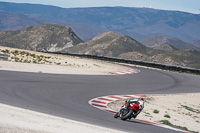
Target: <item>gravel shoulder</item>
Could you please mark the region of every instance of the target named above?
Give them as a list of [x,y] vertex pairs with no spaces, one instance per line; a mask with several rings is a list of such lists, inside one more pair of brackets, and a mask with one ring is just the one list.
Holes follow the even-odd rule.
[[[194,93],[196,94],[191,93],[193,94],[179,94],[159,95],[148,95],[147,94],[148,98],[145,98],[145,103],[144,108],[140,114],[138,115],[137,119],[145,120],[158,123],[162,123],[163,119],[166,123],[168,121],[173,125],[181,127],[181,129],[186,129],[186,128],[190,131],[200,132],[200,103],[199,96],[200,98],[200,93]],[[109,102],[108,107],[116,111],[119,111],[120,107],[123,105],[125,100],[119,100],[110,103]]]

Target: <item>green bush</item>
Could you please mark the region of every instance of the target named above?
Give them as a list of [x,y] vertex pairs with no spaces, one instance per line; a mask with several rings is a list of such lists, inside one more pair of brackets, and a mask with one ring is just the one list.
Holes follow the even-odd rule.
[[36,58],[36,55],[34,54],[29,55],[34,58]]
[[25,51],[21,51],[20,53],[21,55],[25,55],[27,53]]
[[18,55],[19,53],[18,49],[17,51],[16,49],[14,52],[14,55]]
[[197,132],[188,130],[187,127],[183,127],[175,125],[174,125],[167,120],[161,120],[160,123],[163,124],[170,126],[174,128],[176,128],[181,130],[188,131],[194,133],[199,133]]
[[10,52],[7,48],[6,50],[2,50],[3,53],[8,54]]
[[157,110],[155,110],[152,112],[158,114],[160,112]]
[[40,58],[39,57],[38,62],[40,62],[44,59]]
[[26,52],[26,56],[30,56],[30,53],[28,52]]
[[16,57],[14,58],[15,60],[15,62],[20,62],[20,59]]
[[27,63],[31,63],[31,61],[29,60],[25,60],[22,62]]
[[193,112],[198,113],[196,114],[200,114],[200,110],[189,107],[185,105],[180,105],[183,107],[187,110]]
[[165,115],[163,116],[167,118],[172,118],[167,114]]
[[35,64],[39,63],[35,60],[33,60],[33,63]]

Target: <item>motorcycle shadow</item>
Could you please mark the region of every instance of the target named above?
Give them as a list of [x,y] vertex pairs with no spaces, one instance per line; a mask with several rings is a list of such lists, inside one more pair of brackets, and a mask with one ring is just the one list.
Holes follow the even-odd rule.
[[151,125],[153,124],[143,122],[136,119],[130,119],[132,120],[127,120],[127,122],[136,123],[146,125]]

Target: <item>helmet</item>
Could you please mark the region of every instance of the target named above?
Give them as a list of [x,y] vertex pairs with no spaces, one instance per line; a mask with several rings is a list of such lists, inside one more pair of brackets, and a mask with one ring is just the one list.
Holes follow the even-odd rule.
[[144,100],[141,96],[140,100],[143,100],[144,102]]

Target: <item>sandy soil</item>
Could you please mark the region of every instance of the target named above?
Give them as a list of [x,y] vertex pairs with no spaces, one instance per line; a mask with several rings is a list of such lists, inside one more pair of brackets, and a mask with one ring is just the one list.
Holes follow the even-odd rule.
[[[159,95],[150,95],[145,99],[145,103],[143,111],[138,115],[137,119],[139,119],[160,123],[161,120],[167,120],[174,125],[185,127],[189,130],[192,131],[200,132],[200,103],[199,96],[200,98],[200,93],[195,93],[197,94],[179,94]],[[116,111],[119,111],[120,108],[123,104],[125,100],[119,100],[107,105],[111,108]],[[159,111],[158,113],[154,113],[154,109]],[[168,114],[170,118],[167,117]]]
[[85,132],[90,133],[103,133],[101,132],[110,133],[120,133],[120,131],[118,131],[93,125],[80,122],[62,118],[49,115],[32,111],[25,109],[23,109],[6,105],[2,104],[0,104],[0,133],[68,133],[66,132],[73,133]]
[[30,51],[11,48],[5,47],[0,46],[0,53],[9,55],[8,61],[0,61],[0,70],[6,70],[30,72],[46,73],[67,74],[77,74],[98,75],[108,75],[113,73],[114,72],[128,71],[130,68],[115,64],[102,61],[100,61],[89,59],[84,59],[77,57],[68,56],[52,54],[43,53]]

